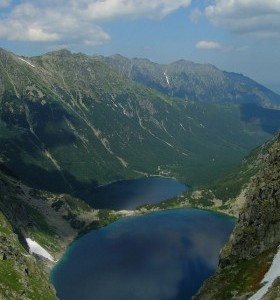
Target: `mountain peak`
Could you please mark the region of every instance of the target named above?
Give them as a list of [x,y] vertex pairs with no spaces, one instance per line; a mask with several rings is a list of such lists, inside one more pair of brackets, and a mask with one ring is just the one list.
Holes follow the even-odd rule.
[[65,48],[64,48],[62,49],[61,49],[49,52],[44,55],[62,56],[68,56],[72,55],[72,52],[69,50]]

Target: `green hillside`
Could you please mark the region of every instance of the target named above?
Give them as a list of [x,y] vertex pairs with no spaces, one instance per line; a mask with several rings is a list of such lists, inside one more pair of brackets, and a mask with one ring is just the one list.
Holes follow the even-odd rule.
[[[170,97],[125,77],[108,64],[97,57],[91,57],[81,54],[72,54],[66,49],[31,58],[21,57],[1,49],[0,54],[0,146],[1,160],[18,176],[32,187],[45,189],[55,192],[66,192],[79,196],[81,190],[92,188],[98,184],[124,178],[130,178],[153,174],[163,174],[175,177],[191,185],[202,185],[222,176],[250,150],[268,138],[273,133],[262,126],[264,122],[271,122],[266,116],[267,108],[262,108],[262,119],[260,123],[254,115],[245,118],[241,106],[231,103],[202,103],[180,98]],[[273,129],[280,124],[280,118],[274,118]],[[280,111],[275,111],[275,115],[280,116]]]
[[[88,230],[105,225],[126,214],[107,210],[96,211],[78,198],[83,195],[90,195],[90,190],[99,184],[125,178],[132,178],[155,174],[174,177],[192,186],[191,190],[184,195],[147,209],[192,206],[222,211],[236,216],[245,201],[244,192],[248,190],[251,177],[265,166],[264,160],[269,158],[267,151],[274,145],[274,151],[279,145],[279,136],[247,155],[250,151],[270,138],[280,127],[280,111],[276,109],[280,97],[249,79],[237,74],[223,72],[210,65],[198,65],[181,61],[168,66],[157,65],[145,60],[129,60],[119,56],[111,58],[93,57],[62,50],[35,57],[22,57],[0,49],[0,261],[0,299],[56,299],[55,292],[48,279],[48,270],[53,263],[29,253],[27,238],[34,240],[57,259],[74,238]],[[131,73],[126,73],[130,66]]]

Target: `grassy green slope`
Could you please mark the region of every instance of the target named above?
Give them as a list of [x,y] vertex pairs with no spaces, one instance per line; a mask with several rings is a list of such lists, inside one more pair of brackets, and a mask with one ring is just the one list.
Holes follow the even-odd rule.
[[216,210],[237,217],[245,201],[245,195],[248,186],[251,180],[263,167],[268,151],[277,140],[277,136],[267,141],[267,142],[251,151],[239,164],[235,166],[227,173],[222,178],[212,182],[199,188],[191,188],[183,194],[158,204],[147,205],[139,208],[140,209],[147,209],[151,210],[158,209],[165,209],[177,207],[195,207],[212,210]]
[[4,215],[0,211],[0,241],[1,239],[0,248],[0,298],[9,300],[16,299],[35,299],[33,300],[41,299],[47,300],[56,299],[55,292],[48,280],[48,275],[46,269],[43,265],[43,262],[37,261],[34,257],[30,256],[20,243],[16,234],[14,233],[11,225]]
[[26,238],[30,238],[39,244],[53,256],[55,260],[60,258],[65,249],[79,233],[89,229],[101,226],[107,222],[109,218],[118,217],[109,211],[102,215],[102,212],[95,211],[82,201],[65,194],[54,194],[49,192],[32,189],[22,183],[9,168],[0,163],[0,188],[1,192],[0,197],[0,299],[6,300],[15,299],[56,299],[55,291],[49,280],[49,272],[50,268],[54,263],[29,254]]
[[123,77],[109,65],[96,58],[61,50],[37,57],[24,59],[29,61],[33,67],[11,53],[0,51],[0,71],[2,75],[0,85],[0,152],[3,161],[27,183],[33,187],[46,189],[56,192],[67,192],[76,195],[81,191],[97,184],[119,179],[162,173],[176,177],[192,185],[201,185],[220,177],[252,148],[261,143],[271,135],[251,117],[242,121],[242,111],[238,105],[224,104],[196,103],[178,98],[172,98]]

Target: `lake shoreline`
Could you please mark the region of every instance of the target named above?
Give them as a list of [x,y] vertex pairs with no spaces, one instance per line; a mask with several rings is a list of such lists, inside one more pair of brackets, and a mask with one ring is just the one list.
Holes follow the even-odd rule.
[[52,261],[45,260],[45,262],[48,268],[50,274],[52,270],[60,261],[65,254],[67,250],[75,241],[79,239],[83,236],[91,231],[98,230],[110,225],[115,222],[121,219],[125,218],[141,216],[159,212],[163,212],[175,210],[180,209],[187,209],[191,210],[192,209],[211,212],[212,213],[214,213],[237,220],[236,216],[227,213],[223,211],[221,211],[214,209],[206,209],[202,207],[196,206],[177,206],[179,207],[166,208],[158,209],[144,210],[138,211],[140,210],[127,210],[113,211],[114,214],[118,216],[118,218],[113,221],[112,222],[97,228],[91,228],[83,232],[78,233],[68,244],[63,244],[61,251],[55,255],[56,259],[52,263]]
[[[213,219],[213,220],[217,218],[221,220],[219,216],[215,217],[216,214],[226,216],[225,214],[215,213],[217,212],[207,211],[211,214],[206,214],[206,210],[194,209],[187,207],[188,208],[171,209],[167,210],[155,211],[150,211],[145,213],[141,213],[137,212],[136,215],[131,215],[131,212],[124,211],[123,210],[121,219],[124,219],[124,222],[115,222],[115,226],[112,222],[104,232],[104,227],[99,229],[101,229],[99,232],[93,229],[91,234],[90,232],[88,236],[86,237],[82,237],[82,239],[87,239],[89,235],[90,236],[95,235],[99,235],[105,232],[111,232],[109,231],[115,228],[118,228],[124,224],[130,223],[133,224],[141,222],[146,222],[145,220],[157,219],[161,220],[162,216],[176,216],[176,220],[178,219],[177,215],[186,216],[191,215],[193,220],[197,220],[194,222],[199,222],[200,224],[200,217],[199,218],[196,216],[208,216],[211,220]],[[69,248],[65,251],[64,255],[66,255],[65,258],[66,260],[71,260],[73,259],[73,255],[72,251],[76,251],[77,245],[79,245],[79,241],[74,247],[75,248],[69,249]],[[153,225],[155,226],[150,226],[151,231],[157,230],[163,226],[159,226]],[[129,218],[134,216],[142,216],[146,219],[136,219],[132,220]],[[168,227],[170,223],[173,227],[173,222],[168,221],[161,224],[166,224],[163,227],[168,225]],[[55,264],[57,266],[59,262],[63,264],[66,262],[61,260]],[[52,282],[53,284],[55,279],[51,276],[50,278]],[[144,246],[142,242],[141,245],[147,248],[148,247],[149,248],[148,244]],[[146,234],[150,237],[150,229]],[[113,253],[109,254],[114,256],[114,247],[112,250]],[[137,240],[139,236],[135,233],[133,233],[133,236],[137,235]],[[72,264],[72,262],[68,261],[67,262],[67,264]],[[74,266],[78,264],[78,262],[74,262]],[[94,245],[99,245],[98,243],[94,242]],[[224,220],[228,223],[229,221],[231,224],[231,220],[228,221]],[[233,218],[229,217],[229,219],[233,220]],[[69,254],[66,253],[70,250]],[[186,222],[187,225],[190,222]],[[137,227],[131,231],[134,231]],[[150,239],[154,240],[154,237]],[[115,232],[114,229],[112,233]],[[208,225],[205,227],[208,228]],[[185,217],[184,216],[184,221],[185,219]],[[118,243],[122,244],[121,242]],[[212,221],[210,223],[212,224]],[[144,244],[146,244],[145,241]],[[93,250],[88,250],[91,251]]]
[[[224,211],[214,208],[209,207],[205,208],[198,205],[192,205],[189,203],[183,202],[174,204],[170,207],[157,207],[149,208],[144,205],[139,206],[134,209],[130,209],[110,210],[110,212],[114,217],[112,221],[108,220],[107,223],[96,228],[88,228],[87,230],[80,232],[70,240],[68,244],[64,244],[61,250],[55,255],[56,261],[54,262],[47,262],[49,273],[50,279],[53,284],[53,281],[51,275],[53,270],[61,261],[66,254],[67,257],[67,252],[73,243],[80,239],[89,232],[99,230],[121,219],[132,217],[142,216],[155,213],[162,212],[172,211],[180,209],[184,209],[189,210],[193,209],[197,210],[206,211],[217,214],[223,215],[227,217],[236,219],[236,217]],[[188,184],[182,183],[175,178],[161,175],[148,175],[142,178],[160,178],[174,180],[182,184],[187,188],[189,188]],[[126,179],[114,181],[106,184],[95,187],[96,188],[105,187],[118,182],[125,182],[134,181],[141,178],[132,178],[134,179]],[[155,206],[163,203],[173,198],[171,197],[166,199],[159,202],[155,203]],[[184,194],[183,193],[178,194],[177,197]]]
[[[68,247],[76,240],[80,238],[82,236],[93,230],[98,230],[111,224],[117,221],[122,218],[132,217],[145,215],[154,213],[159,212],[169,211],[179,209],[195,209],[219,214],[232,218],[236,220],[239,218],[234,215],[235,214],[231,214],[223,210],[220,210],[216,208],[206,208],[202,206],[184,205],[173,206],[175,207],[165,208],[160,208],[146,209],[144,208],[132,210],[112,210],[112,212],[117,218],[113,221],[97,228],[89,228],[88,230],[80,232],[75,236],[66,244],[65,242],[62,246],[62,250],[55,254],[56,259],[55,262],[49,262],[51,267],[51,269],[56,265],[63,256]],[[159,204],[162,202],[158,203]]]

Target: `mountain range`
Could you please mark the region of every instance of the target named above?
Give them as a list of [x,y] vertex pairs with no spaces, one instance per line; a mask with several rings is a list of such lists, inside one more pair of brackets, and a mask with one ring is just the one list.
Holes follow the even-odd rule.
[[[0,49],[0,222],[0,296],[5,299],[55,299],[55,292],[48,280],[49,263],[28,254],[27,238],[39,242],[56,260],[72,240],[84,231],[104,225],[120,217],[120,213],[106,210],[96,210],[85,203],[89,198],[91,189],[101,184],[117,180],[153,175],[175,177],[191,186],[191,190],[177,198],[147,209],[191,206],[216,210],[236,216],[243,210],[245,218],[237,231],[245,233],[248,219],[255,202],[245,193],[254,194],[253,189],[272,181],[270,177],[251,182],[251,178],[264,168],[273,170],[267,165],[272,149],[279,149],[278,137],[272,137],[280,129],[280,96],[243,75],[222,71],[211,65],[197,64],[183,60],[167,65],[160,65],[145,59],[130,59],[117,55],[110,57],[92,56],[61,50],[34,57],[25,57]],[[219,270],[227,269],[225,265],[232,265],[245,258],[223,250]],[[275,246],[277,242],[275,237],[275,242],[251,255],[252,259]],[[237,240],[242,244],[243,238],[231,240],[233,250]],[[274,173],[279,174],[279,164],[275,164]],[[265,215],[261,220],[269,222],[270,215]],[[204,287],[210,290],[211,280]],[[277,209],[277,202],[272,208]],[[259,178],[266,177],[260,173]],[[214,289],[211,294],[216,295]]]
[[[254,94],[256,89],[262,96],[253,103],[238,104],[222,99],[216,102],[197,101],[196,97],[188,99],[176,97],[172,97],[137,82],[120,73],[118,69],[105,62],[103,58],[71,53],[65,50],[48,53],[37,57],[25,58],[1,49],[0,54],[0,92],[1,96],[0,109],[1,144],[0,148],[1,160],[26,183],[33,187],[45,189],[55,192],[67,192],[79,197],[81,191],[96,185],[115,180],[153,174],[168,174],[192,185],[200,185],[222,176],[231,167],[239,161],[249,150],[262,143],[279,128],[280,118],[280,111],[272,109],[278,96],[269,91],[263,96],[265,88],[248,85],[246,78],[240,83],[242,76],[235,81]],[[196,76],[203,81],[205,76],[199,71]],[[219,94],[219,84],[212,90],[214,94]],[[256,105],[265,98],[266,107]],[[198,67],[206,70],[203,74],[207,73],[209,65]],[[211,71],[208,77],[212,78]],[[247,97],[245,92],[242,97]]]
[[126,77],[150,87],[170,96],[178,97],[195,101],[211,103],[234,103],[238,104],[253,103],[269,108],[279,108],[280,96],[249,78],[240,74],[220,70],[214,66],[209,64],[200,64],[184,60],[180,60],[170,64],[159,64],[152,62],[147,59],[141,59],[137,58],[129,59],[120,55],[114,55],[110,57],[99,57],[104,61],[110,64],[121,74]]

